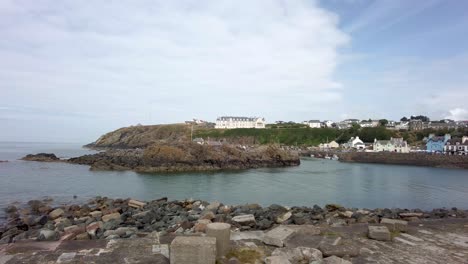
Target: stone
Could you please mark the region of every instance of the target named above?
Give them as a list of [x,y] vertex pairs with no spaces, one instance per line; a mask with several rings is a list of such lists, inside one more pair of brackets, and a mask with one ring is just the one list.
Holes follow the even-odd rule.
[[76,235],[81,233],[85,233],[86,231],[86,227],[83,225],[71,225],[73,226],[65,227],[64,230],[65,234],[74,234]]
[[265,259],[265,264],[291,264],[291,263],[286,257],[282,256],[271,256],[266,258]]
[[[325,258],[321,261],[323,262],[315,262],[318,264],[318,263],[325,264],[352,264],[352,262],[346,260],[338,257],[336,256],[331,256],[326,258]],[[316,264],[313,262],[310,263],[312,264],[312,263]]]
[[131,235],[136,233],[139,230],[135,227],[120,227],[115,230],[115,233],[121,237],[126,237],[131,236]]
[[147,205],[145,204],[147,203],[136,200],[131,199],[130,201],[129,199],[128,206],[138,209],[140,209]]
[[206,211],[201,215],[200,219],[202,219],[211,220],[215,218],[215,214],[211,211]]
[[80,234],[79,233],[76,237],[76,240],[89,240],[89,236],[87,232],[85,232]]
[[394,231],[407,232],[408,226],[408,222],[403,220],[390,219],[386,218],[382,218],[381,223],[383,225],[387,227],[390,231]]
[[207,205],[205,209],[211,211],[216,212],[221,205],[219,202],[214,202],[210,203],[209,205]]
[[386,226],[369,226],[368,229],[368,234],[369,238],[376,240],[383,241],[389,241],[391,240],[391,236],[390,232]]
[[216,238],[216,243],[217,257],[221,257],[225,255],[229,250],[230,246],[230,231],[231,225],[226,223],[211,223],[206,226],[206,234],[208,237],[212,237]]
[[62,253],[57,260],[56,264],[57,263],[68,263],[72,261],[73,261],[74,257],[76,256],[76,252],[71,252],[69,253]]
[[178,236],[172,241],[170,248],[170,264],[215,264],[216,258],[216,238],[212,237]]
[[43,229],[41,231],[40,229],[39,235],[37,239],[39,241],[54,241],[59,239],[59,233],[53,230]]
[[100,211],[93,211],[89,213],[90,216],[94,218],[97,218],[102,217],[103,213]]
[[106,215],[102,216],[102,220],[103,222],[107,222],[114,219],[119,219],[120,221],[120,213],[116,212],[117,213],[113,213]]
[[354,213],[351,211],[347,211],[343,212],[340,212],[339,215],[346,218],[350,218],[352,217]]
[[314,261],[319,261],[323,259],[322,252],[319,250],[314,248],[304,247],[298,247],[296,248],[279,248],[275,249],[272,253],[272,256],[282,256],[292,263],[308,263]]
[[160,254],[168,258],[170,257],[169,252],[169,246],[166,244],[159,244],[157,245],[153,245],[152,248],[152,253],[155,254]]
[[423,213],[400,213],[400,215],[399,213],[400,217],[406,218],[407,217],[422,217],[423,215]]
[[263,239],[263,242],[268,245],[271,245],[279,247],[283,247],[284,245],[285,240],[287,239],[294,234],[294,230],[290,228],[282,226],[280,226],[271,230],[266,233]]
[[58,218],[64,214],[64,210],[60,208],[58,208],[54,210],[49,213],[49,219],[50,217],[53,221],[54,220]]
[[285,213],[280,215],[276,218],[276,223],[281,224],[288,220],[292,215],[293,214],[289,211]]
[[237,223],[241,225],[247,225],[254,224],[256,223],[254,215],[250,214],[246,214],[248,215],[242,215],[236,216],[232,218],[232,221]]

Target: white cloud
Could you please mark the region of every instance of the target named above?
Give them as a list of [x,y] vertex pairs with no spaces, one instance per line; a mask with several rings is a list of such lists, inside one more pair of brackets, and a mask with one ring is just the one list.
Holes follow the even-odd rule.
[[100,122],[116,119],[115,123],[122,125],[148,121],[148,115],[155,122],[181,121],[192,117],[213,118],[220,114],[265,115],[272,118],[280,118],[286,114],[292,119],[295,112],[306,115],[323,110],[324,103],[341,101],[341,85],[332,78],[335,69],[340,60],[339,48],[348,42],[349,37],[338,29],[336,16],[307,1],[129,1],[84,3],[79,1],[30,0],[26,1],[6,1],[0,9],[0,87],[2,94],[0,104],[15,106],[26,106],[49,111],[77,112],[101,118]]
[[449,111],[450,115],[446,116],[445,118],[449,119],[458,120],[468,120],[468,110],[461,108],[456,108]]

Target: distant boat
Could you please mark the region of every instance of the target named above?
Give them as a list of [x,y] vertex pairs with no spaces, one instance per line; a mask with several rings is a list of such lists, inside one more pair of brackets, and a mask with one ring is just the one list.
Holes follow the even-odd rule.
[[335,154],[334,154],[331,159],[334,160],[339,160],[339,157]]
[[333,158],[327,155],[323,158],[331,160]]
[[310,157],[314,158],[316,156],[313,154],[311,154]]

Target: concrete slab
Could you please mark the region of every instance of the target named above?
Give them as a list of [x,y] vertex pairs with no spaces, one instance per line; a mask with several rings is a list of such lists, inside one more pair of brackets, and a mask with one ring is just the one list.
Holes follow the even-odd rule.
[[212,237],[179,236],[172,241],[170,248],[170,264],[215,264],[216,258],[216,238]]
[[77,252],[69,252],[65,253],[62,253],[57,260],[57,263],[67,263],[73,261],[74,257],[75,259],[76,253]]
[[264,237],[263,242],[268,245],[271,245],[279,247],[283,247],[286,240],[296,232],[292,229],[288,227],[284,226],[279,226],[267,232]]

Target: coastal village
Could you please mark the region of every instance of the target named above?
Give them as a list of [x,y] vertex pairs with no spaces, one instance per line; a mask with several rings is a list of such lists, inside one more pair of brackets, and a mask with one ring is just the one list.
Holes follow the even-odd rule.
[[[334,140],[326,141],[310,148],[323,151],[340,151],[347,152],[351,151],[362,152],[386,152],[401,153],[420,152],[432,154],[455,155],[468,155],[468,134],[461,137],[452,137],[449,133],[438,137],[435,133],[431,133],[423,138],[424,147],[418,146],[410,146],[407,141],[400,137],[398,138],[381,139],[375,138],[373,142],[365,142],[357,136],[355,137],[350,137],[348,141],[340,144]],[[427,129],[440,130],[456,129],[468,127],[468,121],[457,121],[446,119],[438,121],[430,121],[426,116],[411,116],[409,119],[404,117],[399,121],[395,121],[383,119],[377,120],[372,120],[346,119],[340,122],[313,120],[304,121],[301,123],[277,121],[273,124],[278,125],[302,125],[305,127],[313,129],[330,128],[341,130],[350,129],[354,127],[361,128],[372,128],[383,127],[388,130],[409,131],[422,131]],[[259,117],[222,116],[217,118],[215,124],[211,123],[215,129],[268,129],[268,125],[265,118]],[[196,138],[192,140],[198,144],[221,145],[219,141],[201,138]],[[187,124],[210,124],[209,122],[197,119],[191,121],[186,121]]]

